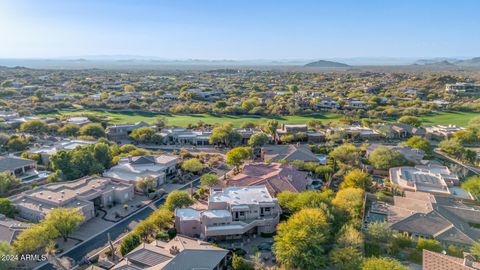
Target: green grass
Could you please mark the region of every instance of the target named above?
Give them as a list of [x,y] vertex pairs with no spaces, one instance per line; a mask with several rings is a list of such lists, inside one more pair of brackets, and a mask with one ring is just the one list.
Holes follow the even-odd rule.
[[144,121],[152,124],[158,116],[162,116],[168,118],[168,125],[172,125],[184,127],[190,124],[194,124],[200,121],[208,124],[212,124],[228,122],[232,123],[235,127],[239,127],[244,122],[260,123],[272,119],[278,120],[280,123],[299,124],[306,123],[312,119],[316,119],[326,123],[337,120],[342,116],[338,114],[319,114],[292,116],[268,117],[246,116],[213,115],[207,114],[194,114],[190,115],[170,114],[164,114],[148,112],[143,112],[121,111],[116,112],[91,110],[81,110],[77,111],[58,111],[49,113],[44,115],[52,116],[67,115],[77,115],[85,113],[90,113],[102,117],[108,117],[110,123],[122,123]]
[[423,125],[446,125],[451,124],[463,127],[469,126],[468,125],[469,120],[475,117],[479,117],[480,113],[468,112],[460,112],[456,111],[454,112],[447,112],[438,114],[426,115],[420,117]]
[[[343,115],[328,113],[307,115],[289,116],[269,117],[247,116],[214,115],[206,114],[194,114],[190,115],[172,114],[164,114],[149,112],[115,111],[86,110],[82,109],[74,111],[55,111],[44,115],[52,116],[65,115],[78,115],[84,113],[91,113],[101,117],[108,117],[110,123],[122,123],[144,121],[152,124],[157,116],[165,116],[168,120],[168,124],[182,127],[202,121],[208,124],[213,124],[227,122],[231,122],[235,127],[239,127],[241,123],[246,122],[260,123],[272,119],[278,120],[280,123],[299,124],[306,123],[312,119],[316,119],[325,123],[337,121]],[[480,116],[480,113],[466,112],[446,112],[444,113],[427,115],[421,116],[423,125],[445,125],[452,124],[464,127],[468,126],[468,121],[474,117]]]

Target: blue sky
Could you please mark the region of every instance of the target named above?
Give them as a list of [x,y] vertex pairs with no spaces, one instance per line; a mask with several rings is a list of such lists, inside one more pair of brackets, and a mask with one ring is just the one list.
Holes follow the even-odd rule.
[[421,57],[480,56],[480,1],[404,0],[325,1],[239,0],[173,0],[169,1],[125,0],[0,0],[0,58],[26,58],[33,57],[44,58],[97,55],[131,55],[152,56],[173,59],[307,59],[362,57]]

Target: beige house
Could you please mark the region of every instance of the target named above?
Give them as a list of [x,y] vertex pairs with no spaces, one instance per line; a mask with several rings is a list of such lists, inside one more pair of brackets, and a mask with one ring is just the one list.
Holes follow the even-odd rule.
[[137,181],[147,176],[152,177],[157,180],[157,186],[164,184],[167,176],[171,176],[177,172],[177,166],[180,160],[176,155],[145,155],[143,156],[134,156],[122,157],[119,161],[117,165],[106,171],[103,175],[125,183],[133,184]]
[[221,240],[238,239],[245,235],[254,235],[262,233],[273,233],[276,229],[281,211],[277,199],[272,197],[265,186],[236,187],[228,187],[221,189],[212,188],[208,201],[208,210],[197,210],[190,208],[179,208],[175,210],[175,225],[178,232],[182,234],[203,239],[210,239]]
[[79,179],[74,181],[49,184],[22,193],[16,196],[10,198],[13,204],[15,204],[21,217],[31,221],[37,222],[41,220],[52,210],[59,207],[80,209],[84,215],[86,221],[94,217],[96,208],[116,204],[122,204],[132,199],[134,195],[134,190],[133,185],[129,184],[113,182],[112,179],[103,177],[94,176]]
[[150,126],[147,122],[139,121],[141,122],[134,123],[130,123],[118,125],[114,125],[108,126],[107,127],[105,131],[108,139],[111,140],[117,140],[128,139],[130,133],[136,129],[143,127],[148,127]]
[[12,156],[0,156],[0,172],[8,172],[12,175],[16,176],[23,184],[27,184],[32,182],[36,182],[44,180],[47,178],[49,173],[44,171],[37,171],[37,162],[33,160]]
[[112,270],[134,270],[138,269],[173,270],[218,270],[225,269],[227,264],[227,256],[230,251],[211,245],[210,243],[201,241],[180,235],[167,242],[157,240],[148,244],[142,244],[127,254],[124,259],[112,268]]
[[451,190],[454,186],[459,184],[459,177],[447,167],[439,164],[430,163],[426,165],[417,165],[414,167],[407,166],[390,168],[389,172],[390,180],[395,186],[403,190],[414,191],[420,191],[445,195],[454,195]]

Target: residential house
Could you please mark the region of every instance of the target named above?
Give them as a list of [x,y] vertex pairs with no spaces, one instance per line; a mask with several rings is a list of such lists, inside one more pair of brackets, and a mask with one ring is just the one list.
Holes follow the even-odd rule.
[[19,221],[9,218],[2,214],[0,214],[0,242],[5,242],[9,244],[12,244],[20,232],[30,227],[30,224]]
[[129,96],[112,96],[107,99],[108,104],[109,103],[120,104],[127,104],[133,101],[136,101],[136,98]]
[[[417,165],[414,167],[407,166],[390,168],[389,175],[391,183],[402,190],[416,191],[420,191],[444,195],[451,196],[465,196],[465,193],[454,194],[460,190],[453,188],[459,185],[459,177],[447,167],[439,164],[431,163],[427,164]],[[471,198],[468,194],[466,198]]]
[[340,104],[336,101],[332,99],[324,99],[317,103],[316,102],[316,106],[319,108],[326,109],[338,109],[340,108]]
[[70,117],[63,123],[66,124],[75,124],[81,126],[85,125],[92,122],[86,117],[79,116],[77,117]]
[[81,147],[96,143],[95,141],[91,141],[76,139],[70,140],[72,139],[65,139],[50,146],[43,146],[39,148],[34,148],[27,151],[28,154],[39,154],[41,158],[41,163],[47,166],[50,162],[49,157],[61,150],[70,151],[76,149],[77,147]]
[[264,233],[271,233],[275,232],[279,219],[281,211],[277,199],[272,197],[264,184],[257,186],[232,187],[218,188],[212,188],[208,200],[208,210],[197,210],[190,208],[177,208],[175,211],[175,226],[178,232],[189,236],[212,240],[228,240],[241,238],[246,235],[249,236]]
[[454,133],[458,131],[465,130],[464,128],[455,126],[456,125],[438,125],[434,126],[428,126],[424,127],[426,131],[426,137],[429,139],[444,140],[452,137]]
[[148,127],[151,125],[143,121],[138,122],[133,124],[131,123],[117,125],[113,125],[107,126],[106,130],[105,131],[108,139],[111,140],[121,140],[128,139],[131,132],[135,130],[136,129],[143,127]]
[[399,139],[408,138],[414,136],[425,136],[426,132],[424,128],[418,127],[414,127],[406,124],[400,123],[383,123],[375,125],[374,130],[380,133],[387,138],[392,139]]
[[265,163],[250,163],[243,166],[241,173],[227,178],[227,179],[224,183],[225,186],[248,186],[265,185],[269,191],[273,196],[283,191],[300,192],[305,191],[312,181],[308,176],[308,173],[303,171],[299,171],[295,166],[291,165],[276,163],[267,164]]
[[308,145],[300,144],[292,145],[271,145],[265,146],[261,148],[261,158],[265,161],[277,162],[283,160],[288,161],[286,162],[291,162],[295,160],[299,160],[307,162],[318,162],[318,159],[315,154],[313,154]]
[[148,244],[142,244],[125,255],[123,260],[113,267],[112,270],[137,270],[144,269],[167,270],[190,270],[199,269],[219,270],[226,269],[227,265],[227,256],[230,251],[214,246],[209,243],[181,235],[177,235],[168,242],[156,240]]
[[45,171],[37,171],[37,162],[33,160],[12,156],[0,156],[0,172],[8,172],[12,175],[16,176],[20,180],[22,184],[28,184],[34,182],[39,182],[44,180],[48,177],[49,173]]
[[306,132],[308,131],[308,127],[307,124],[281,124],[279,129],[277,129],[277,133],[280,134],[284,134],[302,132]]
[[209,131],[194,131],[184,128],[177,128],[173,127],[171,128],[167,128],[163,129],[159,134],[164,138],[164,143],[168,144],[185,145],[201,146],[210,145],[209,140],[212,133]]
[[409,146],[389,146],[378,144],[371,144],[367,147],[366,152],[366,157],[369,157],[377,148],[382,147],[386,147],[392,150],[397,151],[408,161],[412,163],[419,164],[423,159],[425,155],[424,151],[420,149],[416,149],[412,148]]
[[366,102],[358,100],[347,100],[345,106],[344,104],[344,108],[349,109],[367,109],[369,108],[369,104]]
[[133,184],[137,181],[147,176],[152,177],[157,180],[157,187],[165,183],[167,176],[171,176],[177,172],[177,167],[180,161],[179,157],[172,155],[146,155],[142,156],[130,156],[121,158],[116,166],[114,166],[107,171],[103,173],[104,176],[109,177],[122,182]]
[[41,186],[35,189],[29,190],[10,198],[12,202],[16,207],[19,212],[19,216],[30,221],[37,222],[41,220],[52,210],[59,207],[68,208],[77,208],[85,215],[85,221],[87,221],[95,216],[95,209],[115,204],[122,204],[131,200],[134,195],[134,187],[130,184],[115,182],[109,178],[94,176],[89,176],[73,181],[49,184]]
[[374,202],[371,209],[367,215],[367,221],[373,217],[383,216],[384,220],[389,224],[391,228],[413,238],[419,238],[419,237],[438,240],[446,248],[450,245],[455,245],[460,247],[467,248],[478,239],[480,239],[480,229],[471,226],[471,224],[480,224],[480,208],[476,205],[468,203],[464,201],[448,197],[440,196],[424,192],[415,192],[405,191],[405,197],[394,196],[394,204],[392,205],[381,202]]
[[382,136],[379,132],[378,132],[370,128],[358,125],[345,125],[341,126],[331,127],[326,130],[327,131],[327,135],[339,134],[343,137],[347,139],[360,140],[377,140],[383,137]]
[[480,269],[480,263],[476,261],[474,256],[469,253],[463,253],[463,258],[456,257],[423,249],[422,258],[422,270],[476,270]]
[[458,83],[458,82],[454,84],[446,84],[446,92],[449,93],[459,95],[475,95],[480,94],[480,84],[470,83]]
[[13,128],[15,128],[19,126],[23,123],[33,120],[39,120],[47,124],[55,123],[57,120],[57,119],[49,117],[28,116],[27,116],[23,117],[14,118],[4,122],[5,124],[10,126]]

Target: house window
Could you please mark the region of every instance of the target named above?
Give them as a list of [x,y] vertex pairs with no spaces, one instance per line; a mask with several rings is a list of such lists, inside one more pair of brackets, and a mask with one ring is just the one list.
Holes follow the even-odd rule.
[[246,214],[243,212],[239,212],[240,217],[241,216],[244,216]]

